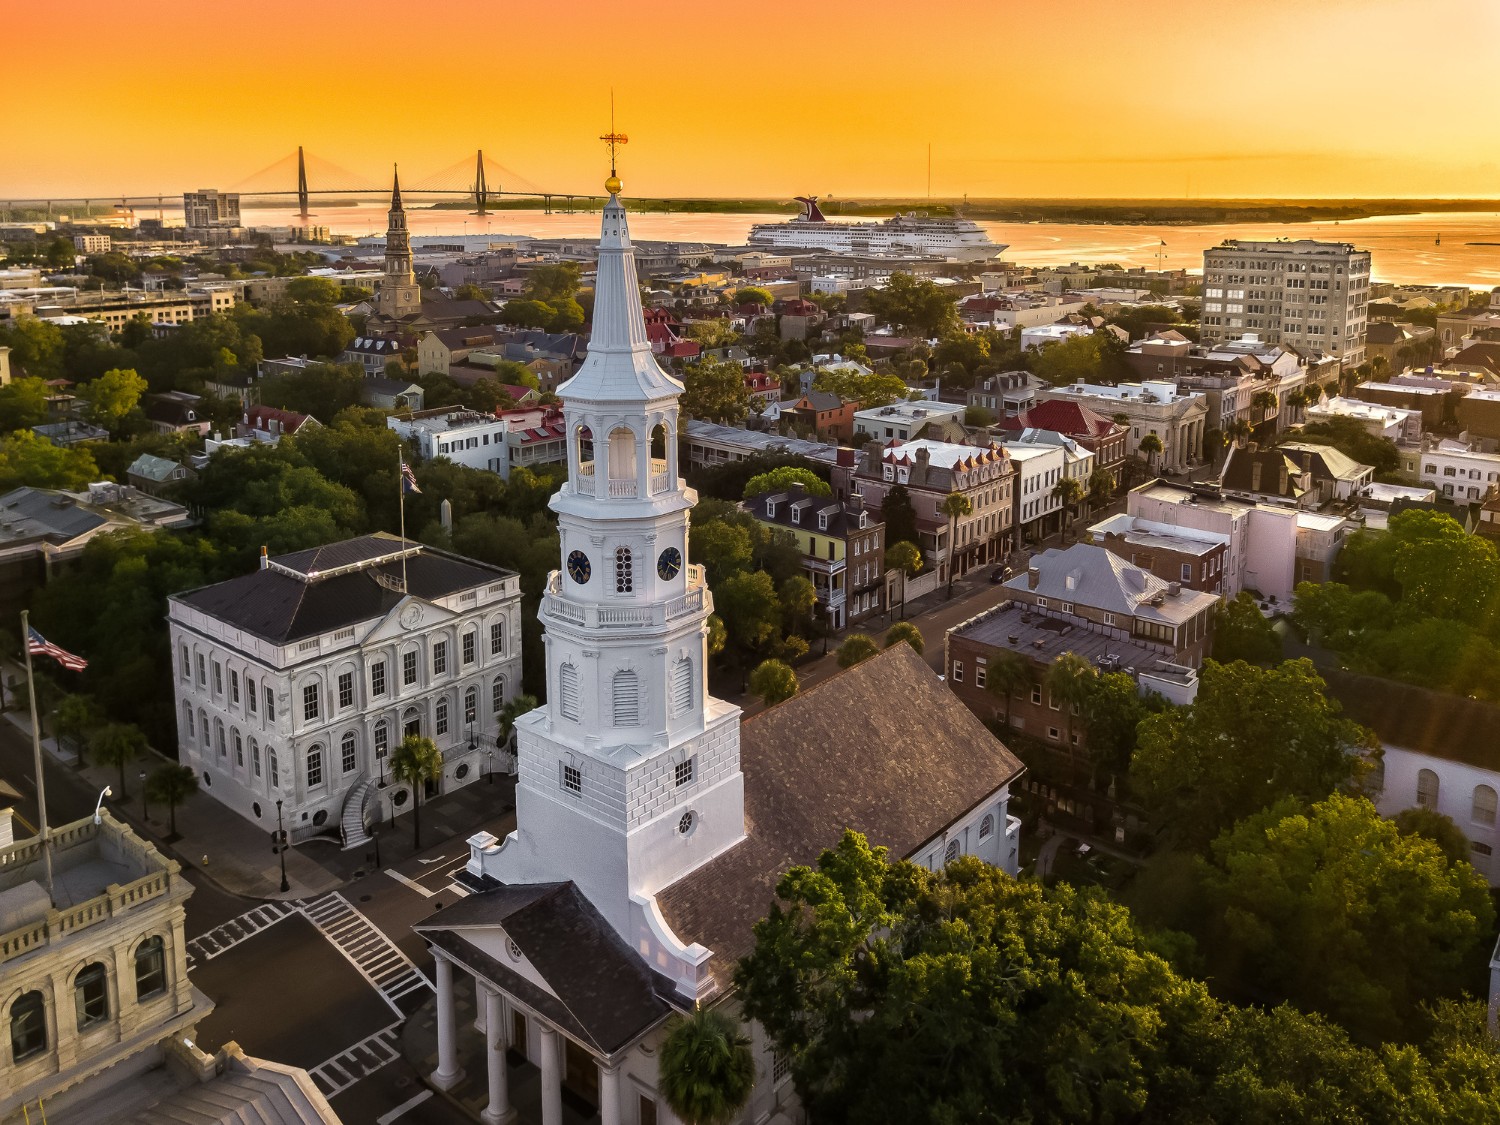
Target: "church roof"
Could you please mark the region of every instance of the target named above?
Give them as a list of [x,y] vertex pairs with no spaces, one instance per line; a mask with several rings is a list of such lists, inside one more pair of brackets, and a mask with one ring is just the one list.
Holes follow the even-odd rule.
[[[570,881],[502,886],[466,897],[413,927],[415,932],[538,1013],[569,1035],[600,1054],[611,1055],[628,1046],[672,1010],[658,993],[658,980]],[[492,928],[496,926],[550,987],[545,990],[526,976],[511,951],[503,957]]]
[[897,857],[909,856],[1022,772],[1023,766],[908,645],[899,644],[743,722],[741,729],[741,767],[745,777],[747,839],[657,894],[663,915],[680,941],[701,943],[715,953],[709,967],[724,988],[735,964],[753,945],[752,926],[770,910],[777,882],[791,865],[814,863],[823,849],[835,846],[846,827],[862,833]]
[[645,402],[681,395],[683,386],[664,371],[652,353],[644,318],[634,257],[625,210],[617,195],[612,195],[603,212],[595,290],[596,295],[588,354],[574,376],[557,389],[562,398],[595,402]]

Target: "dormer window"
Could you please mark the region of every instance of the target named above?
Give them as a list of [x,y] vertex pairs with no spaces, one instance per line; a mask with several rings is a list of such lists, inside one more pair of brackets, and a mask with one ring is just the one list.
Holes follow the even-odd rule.
[[791,515],[792,523],[800,526],[801,522],[801,509],[794,505],[791,509]]
[[828,515],[824,512],[820,512],[818,518],[818,524],[819,530],[824,531],[828,530]]
[[774,500],[772,500],[767,502],[766,511],[767,518],[774,519],[777,513],[778,503]]

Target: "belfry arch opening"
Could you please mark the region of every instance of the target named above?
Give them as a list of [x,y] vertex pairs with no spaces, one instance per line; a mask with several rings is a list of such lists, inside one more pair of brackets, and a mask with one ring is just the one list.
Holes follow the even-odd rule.
[[608,448],[608,474],[611,481],[632,481],[636,479],[637,472],[636,449],[636,436],[628,427],[620,426],[610,432]]

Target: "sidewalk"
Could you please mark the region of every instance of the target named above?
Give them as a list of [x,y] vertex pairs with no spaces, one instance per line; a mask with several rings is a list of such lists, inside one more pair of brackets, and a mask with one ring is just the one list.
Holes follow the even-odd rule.
[[[280,892],[281,858],[272,851],[274,816],[263,828],[230,811],[201,789],[176,809],[177,838],[170,841],[168,810],[156,806],[143,815],[141,774],[168,760],[157,752],[125,768],[127,794],[119,794],[119,770],[87,764],[77,770],[78,757],[71,748],[60,749],[54,737],[42,739],[43,752],[62,772],[65,781],[96,794],[109,785],[117,791],[105,806],[164,853],[199,871],[227,893],[258,899],[294,899],[314,897],[340,888],[375,867],[375,842],[344,852],[336,839],[303,842],[288,849],[285,857],[288,892]],[[492,781],[480,781],[423,803],[421,810],[423,852],[454,839],[464,839],[514,809],[514,781],[503,777]],[[382,826],[379,836],[380,865],[385,868],[418,853],[412,846],[412,818],[405,815]],[[11,709],[2,717],[30,738],[29,714]],[[57,784],[58,770],[48,769],[48,781]]]

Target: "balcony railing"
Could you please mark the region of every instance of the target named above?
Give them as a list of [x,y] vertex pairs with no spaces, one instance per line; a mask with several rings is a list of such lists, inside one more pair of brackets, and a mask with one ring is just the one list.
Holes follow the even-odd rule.
[[700,564],[687,567],[687,591],[662,605],[632,606],[611,606],[574,600],[564,595],[560,572],[555,572],[550,576],[541,608],[542,615],[585,627],[607,629],[660,626],[687,615],[701,613],[706,603],[707,589],[704,569]]

